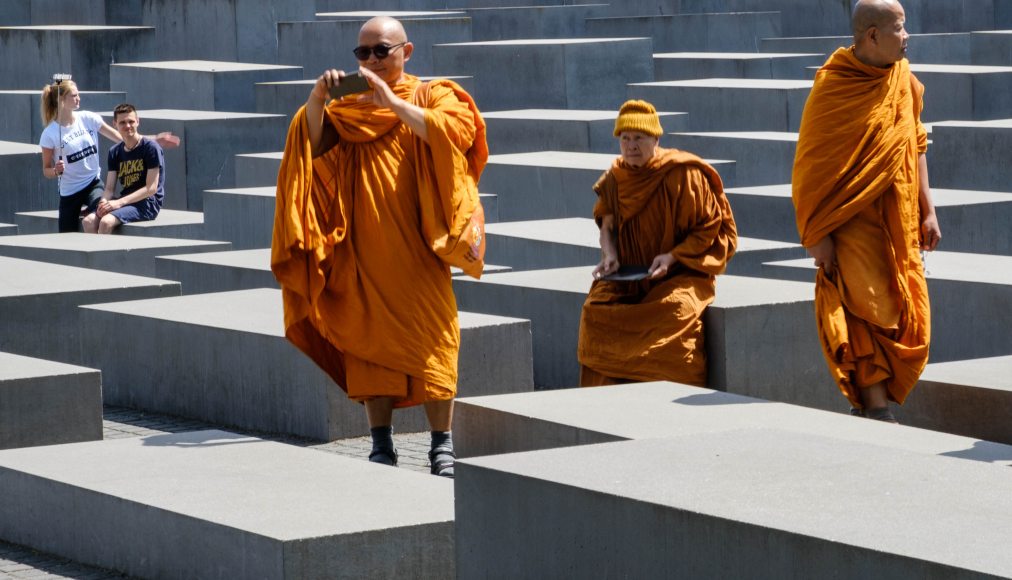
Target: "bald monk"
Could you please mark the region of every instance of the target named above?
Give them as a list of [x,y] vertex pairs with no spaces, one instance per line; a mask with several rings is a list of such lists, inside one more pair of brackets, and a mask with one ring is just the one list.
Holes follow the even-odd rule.
[[919,250],[934,250],[942,238],[930,194],[926,161],[927,133],[919,120],[924,86],[912,75],[905,55],[908,37],[903,7],[894,0],[859,0],[853,11],[854,46],[838,49],[819,70],[803,114],[793,174],[793,198],[801,240],[819,268],[816,277],[816,309],[818,333],[831,374],[852,407],[853,414],[896,423],[887,401],[904,402],[927,363],[930,331],[928,294]]
[[[645,101],[631,100],[622,105],[614,129],[622,153],[593,187],[598,197],[593,213],[600,230],[602,259],[593,271],[594,280],[582,310],[578,350],[582,386],[599,386],[639,381],[668,380],[699,386],[707,384],[702,314],[715,295],[715,276],[722,273],[737,247],[736,225],[717,170],[691,153],[658,147],[658,139],[663,133],[655,108]],[[647,278],[633,281],[608,280],[622,266],[646,266]]]
[[392,438],[393,408],[423,405],[432,429],[430,460],[432,473],[452,478],[454,458],[451,428],[460,334],[449,268],[441,258],[454,245],[478,203],[477,182],[488,157],[484,123],[470,95],[448,79],[423,83],[403,70],[414,49],[399,21],[388,17],[376,17],[363,24],[354,53],[372,90],[328,102],[329,88],[341,85],[344,72],[328,69],[317,80],[305,106],[296,113],[291,125],[279,175],[272,249],[272,269],[282,288],[286,336],[331,376],[352,400],[364,403],[373,441],[370,461],[396,466],[398,457]]

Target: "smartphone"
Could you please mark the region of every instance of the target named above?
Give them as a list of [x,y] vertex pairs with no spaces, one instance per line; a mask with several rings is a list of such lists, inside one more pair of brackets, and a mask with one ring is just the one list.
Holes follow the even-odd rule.
[[329,92],[331,99],[339,99],[347,95],[357,93],[368,91],[370,87],[366,78],[357,73],[342,76],[340,79],[339,84],[330,88]]
[[616,272],[602,277],[603,280],[616,281],[635,281],[644,279],[649,276],[649,267],[638,265],[622,265]]

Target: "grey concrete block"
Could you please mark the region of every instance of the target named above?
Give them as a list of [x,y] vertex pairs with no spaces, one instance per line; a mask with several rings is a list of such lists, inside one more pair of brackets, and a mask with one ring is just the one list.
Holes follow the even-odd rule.
[[208,190],[204,192],[204,205],[205,233],[207,239],[224,240],[232,243],[234,249],[270,248],[271,244],[276,203],[276,184],[265,187],[254,187]]
[[994,0],[995,20],[995,28],[1003,30],[1008,29],[1012,29],[1012,0]]
[[800,125],[802,112],[813,82],[805,80],[727,79],[707,79],[638,83],[630,85],[628,89],[628,97],[650,101],[658,110],[685,111],[689,113],[689,127],[691,131],[765,131],[796,132]]
[[1012,118],[992,121],[957,121],[932,124],[931,136],[933,144],[927,151],[932,186],[953,189],[974,189],[1003,192],[1009,191],[1012,180],[1012,167],[1009,163],[1008,151],[1012,151]]
[[[971,33],[970,37],[971,53],[971,60],[974,65],[1012,66],[1012,30],[996,30],[994,31],[982,31]],[[1012,21],[1008,24],[1012,28]]]
[[781,15],[777,12],[737,12],[733,13],[707,13],[668,15],[655,15],[594,18],[586,19],[587,36],[596,37],[616,37],[649,36],[653,39],[653,51],[658,52],[697,51],[703,52],[712,51],[745,52],[756,51],[761,39],[781,36]]
[[485,219],[486,223],[495,223],[499,221],[498,200],[498,196],[494,194],[479,193],[479,200],[482,204],[485,215]]
[[[596,197],[591,188],[616,158],[616,154],[587,153],[556,151],[537,151],[539,152],[492,155],[482,175],[481,188],[485,191],[498,194],[499,220],[508,221],[591,216]],[[719,173],[726,187],[731,187],[735,182],[734,162],[709,160]]]
[[9,257],[98,270],[143,276],[155,276],[155,257],[161,255],[229,250],[231,246],[226,242],[205,241],[133,236],[113,236],[78,233],[42,234],[11,236],[0,238],[0,255]]
[[[926,269],[931,309],[931,336],[930,353],[932,362],[942,362],[1007,355],[1012,354],[1012,325],[1010,325],[1007,305],[1012,301],[1012,256],[1005,256],[936,251],[926,255]],[[811,259],[767,263],[769,275],[810,280],[814,279],[815,270]],[[815,326],[813,321],[811,328],[814,337]]]
[[609,7],[605,4],[567,4],[558,5],[464,8],[471,20],[472,38],[477,41],[525,38],[575,38],[589,36],[587,32],[586,19],[604,15]]
[[[1012,251],[1012,230],[1009,226],[1012,222],[1012,194],[1008,193],[932,188],[932,197],[943,233],[943,248],[951,251],[1011,255]],[[799,243],[790,184],[768,186],[733,188],[726,191],[735,215],[740,235]]]
[[[278,23],[279,62],[303,67],[305,77],[314,79],[324,71],[333,68],[350,71],[358,69],[358,64],[351,51],[357,45],[359,28],[370,17],[363,15],[345,20],[327,20]],[[406,18],[401,20],[409,39],[416,46],[406,70],[414,75],[433,75],[439,70],[434,64],[434,54],[431,47],[436,43],[455,42],[468,42],[472,39],[469,19],[463,16],[438,18]]]
[[4,236],[11,235],[18,235],[18,226],[15,224],[8,224],[0,223],[0,235]]
[[900,418],[904,423],[938,431],[942,431],[1012,445],[1012,426],[1008,421],[1012,408],[1012,356],[1006,356],[928,364],[914,392],[903,407]]
[[240,154],[235,158],[235,184],[237,188],[276,186],[283,152],[277,152]]
[[180,147],[165,151],[166,170],[164,207],[174,209],[203,210],[203,190],[234,187],[235,154],[283,150],[288,124],[286,116],[248,113],[155,109],[139,111],[139,116],[146,132],[151,134],[169,130],[182,139]]
[[810,79],[806,67],[821,66],[825,60],[825,55],[820,53],[801,53],[709,52],[670,52],[654,54],[654,79],[660,81],[712,78]]
[[[0,90],[0,110],[4,110],[4,115],[0,117],[0,140],[11,141],[27,144],[37,144],[44,128],[41,121],[40,106],[41,84],[38,90]],[[86,91],[80,90],[82,109],[94,111],[112,111],[117,104],[127,101],[125,93],[109,91]]]
[[[836,0],[680,0],[679,10],[683,13],[773,11],[781,12],[781,33],[776,36],[806,36],[848,33],[850,29],[850,5]],[[638,14],[648,14],[654,11],[638,12]],[[640,0],[642,4],[647,0]]]
[[[126,235],[188,239],[204,239],[203,213],[166,209],[162,209],[156,220],[130,223],[119,226],[113,231],[113,235]],[[58,210],[35,212],[20,212],[15,215],[15,221],[21,234],[49,234],[58,233]]]
[[221,292],[259,288],[280,288],[270,268],[271,248],[238,250],[161,257],[156,259],[156,270],[158,278],[180,281],[183,294],[199,294],[213,292]]
[[[487,135],[490,151],[495,154],[520,153],[539,151],[550,151],[618,153],[618,142],[613,133],[618,110],[603,111],[577,110],[525,109],[527,110],[485,112],[481,113],[487,125]],[[665,135],[662,135],[660,144],[665,147],[673,145],[667,133],[687,128],[687,115],[683,113],[670,113],[660,112],[659,116]]]
[[51,182],[42,175],[42,155],[40,146],[23,143],[0,141],[0,175],[4,176],[0,184],[0,222],[14,222],[16,212],[56,208],[59,203],[59,191],[55,180]]
[[102,439],[101,371],[61,363],[0,352],[0,449],[69,443]]
[[139,299],[180,295],[179,283],[114,273],[4,257],[0,257],[0,269],[5,273],[0,278],[0,317],[4,322],[0,326],[0,351],[76,364],[80,364],[81,342],[96,340],[108,346],[107,337],[97,337],[79,326],[79,304],[135,298]]
[[681,132],[668,136],[675,148],[689,151],[706,158],[734,160],[735,164],[735,173],[736,183],[740,186],[753,186],[791,183],[798,134],[794,132],[754,131],[741,132],[709,132],[691,133]]
[[[159,578],[250,576],[273,579],[323,578],[453,577],[452,481],[309,449],[218,431],[201,431],[5,452],[0,457],[0,476],[6,491],[0,499],[0,537],[46,552],[140,577]],[[369,489],[370,501],[362,501],[361,490]]]
[[282,21],[313,20],[316,0],[232,0],[192,2],[181,2],[177,0],[106,0],[109,24],[130,24],[154,27],[158,51],[157,57],[138,59],[118,59],[122,61],[198,59],[254,63],[289,64],[278,60],[278,40],[277,23]]
[[124,91],[130,95],[131,101],[148,109],[187,109],[194,110],[256,112],[255,83],[302,79],[302,71],[300,67],[199,60],[179,61],[138,62],[113,64],[110,68],[110,86],[115,90]]
[[[851,442],[772,429],[746,429],[676,438],[630,441],[460,460],[455,487],[456,572],[461,577],[577,577],[806,578],[837,574],[842,577],[917,578],[936,577],[959,578],[996,577],[1012,575],[1012,556],[1004,549],[1010,529],[1002,523],[1012,517],[1012,497],[1007,493],[1008,475],[1005,467],[889,449],[876,444]],[[866,484],[873,472],[882,492],[870,493]]]
[[[363,22],[376,16],[389,16],[398,20],[432,18],[461,17],[468,15],[463,9],[455,11],[447,10],[384,10],[380,9],[374,10],[343,10],[324,11],[320,10],[320,0],[317,4],[316,20],[325,21],[352,21]],[[357,3],[349,1],[346,5],[350,6]]]
[[[567,389],[485,397],[471,397],[458,400],[455,411],[455,449],[460,457],[474,457],[617,441],[692,436],[741,429],[778,429],[804,435],[836,438],[846,442],[882,445],[893,449],[933,456],[948,456],[1000,465],[1012,465],[1012,446],[925,429],[902,427],[851,417],[844,405],[831,412],[668,382],[647,382],[601,388]],[[904,424],[908,416],[909,404],[903,408]]]
[[[968,32],[957,33],[911,34],[908,43],[907,57],[914,63],[949,64],[971,64],[971,38]],[[827,57],[841,47],[848,47],[854,43],[851,35],[833,36],[769,38],[762,39],[759,50],[763,52],[821,52]],[[846,32],[841,28],[840,33]]]
[[109,90],[109,64],[121,60],[140,61],[156,59],[155,30],[145,27],[95,26],[76,25],[53,25],[45,26],[0,27],[0,52],[6,56],[0,60],[0,88],[13,89],[40,88],[52,81],[53,72],[71,72],[76,83],[82,89]]
[[963,65],[929,65],[911,64],[911,70],[925,86],[924,107],[921,117],[923,122],[954,120],[972,120],[1005,119],[1012,117],[1012,67],[971,66]]
[[[523,108],[569,109],[617,109],[626,99],[625,84],[649,81],[653,78],[652,47],[650,38],[595,38],[591,39],[546,39],[494,41],[433,45],[432,51],[435,70],[442,74],[474,76],[475,89],[473,96],[483,110],[509,110]],[[517,82],[516,76],[503,71],[522,71],[523,82]]]
[[[2,22],[7,25],[56,25],[65,24],[88,25],[105,25],[105,0],[96,0],[88,2],[67,2],[63,0],[7,0],[2,10]],[[10,16],[22,16],[13,18]]]
[[[155,411],[244,428],[328,440],[367,434],[367,425],[362,407],[349,401],[328,376],[284,338],[281,292],[272,288],[194,295],[170,299],[94,304],[82,309],[82,319],[89,328],[114,330],[125,341],[136,346],[136,357],[126,361],[101,344],[87,344],[83,347],[85,359],[103,369],[104,396],[107,403]],[[458,389],[461,396],[523,391],[532,389],[530,326],[524,320],[460,313],[461,345]],[[398,430],[408,432],[428,429],[421,407],[399,412],[394,420]]]
[[[558,219],[498,223],[488,225],[486,229],[487,242],[486,259],[492,263],[510,266],[513,271],[538,270],[579,266],[595,266],[600,260],[599,229],[592,218],[562,218]],[[748,238],[739,238],[738,250],[728,267],[728,274],[751,275],[760,273],[763,263],[776,259],[775,256],[801,257],[806,255],[802,247],[796,244]]]

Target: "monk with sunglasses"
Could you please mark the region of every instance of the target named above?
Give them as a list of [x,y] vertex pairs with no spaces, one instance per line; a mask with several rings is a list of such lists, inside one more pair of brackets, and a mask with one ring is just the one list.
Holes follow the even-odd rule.
[[432,432],[430,455],[431,473],[452,478],[454,459],[451,426],[456,384],[460,332],[449,268],[441,257],[456,243],[478,203],[477,183],[488,156],[484,122],[471,96],[450,80],[421,81],[404,70],[415,49],[399,21],[382,15],[363,24],[353,53],[359,64],[358,73],[368,81],[368,90],[329,101],[330,91],[348,78],[342,70],[328,70],[318,77],[305,105],[296,113],[290,128],[279,174],[271,267],[282,288],[286,336],[334,379],[353,401],[363,402],[373,439],[370,461],[395,466],[399,458],[392,439],[393,409],[423,404]]

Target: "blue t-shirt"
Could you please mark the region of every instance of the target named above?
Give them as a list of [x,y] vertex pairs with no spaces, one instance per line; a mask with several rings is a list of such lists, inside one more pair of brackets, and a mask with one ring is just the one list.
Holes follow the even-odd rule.
[[103,124],[102,118],[93,112],[85,111],[74,111],[74,123],[67,127],[62,127],[54,120],[43,131],[39,143],[40,147],[54,150],[54,162],[62,157],[65,164],[65,170],[60,179],[60,195],[65,196],[72,195],[85,187],[100,176],[101,171],[98,152],[99,130]]
[[118,197],[123,197],[132,193],[145,186],[147,181],[147,171],[153,169],[160,169],[156,194],[150,198],[161,208],[164,195],[165,164],[162,148],[154,141],[142,136],[141,141],[134,149],[127,151],[125,143],[121,142],[113,146],[108,153],[108,170],[116,172],[118,181],[123,188]]

